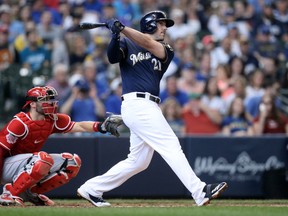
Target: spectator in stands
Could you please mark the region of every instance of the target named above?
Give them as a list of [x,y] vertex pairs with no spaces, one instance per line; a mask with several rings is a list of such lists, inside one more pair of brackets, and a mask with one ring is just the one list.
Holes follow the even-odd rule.
[[197,80],[205,82],[207,82],[208,79],[211,75],[212,74],[211,69],[211,57],[209,52],[203,52],[203,53],[200,58],[200,62],[199,66],[197,70],[196,76]]
[[105,101],[105,108],[107,112],[110,112],[116,114],[121,114],[121,105],[122,101],[121,97],[122,93],[122,85],[121,78],[117,77],[112,81],[110,85],[111,87],[111,93],[107,98]]
[[220,43],[220,46],[216,47],[211,53],[211,66],[212,70],[215,70],[219,64],[227,64],[229,60],[234,54],[232,53],[231,46],[231,40],[229,37],[225,37]]
[[259,68],[259,62],[257,58],[255,56],[253,52],[251,52],[250,46],[251,48],[251,43],[247,37],[240,37],[239,41],[241,54],[240,55],[241,58],[244,64],[244,72],[246,76],[249,76],[249,74],[258,68]]
[[9,29],[9,43],[13,43],[13,42],[17,36],[25,32],[24,24],[18,20],[16,19],[14,19],[11,8],[8,4],[3,4],[1,5],[0,6],[0,24],[5,25],[7,25]]
[[279,91],[280,85],[278,82],[270,82],[268,86],[267,84],[264,89],[265,89],[263,96],[259,96],[251,97],[247,98],[245,104],[245,109],[247,114],[247,118],[248,116],[251,122],[252,121],[258,116],[259,116],[259,107],[261,103],[262,99],[262,97],[266,94],[270,95],[270,94],[275,98],[277,98],[275,103],[278,108],[279,104],[278,98],[277,96]]
[[203,93],[205,85],[205,82],[202,80],[197,80],[196,73],[196,68],[191,64],[186,64],[181,68],[180,75],[181,75],[178,79],[177,83],[178,89],[185,92],[188,96],[196,94],[196,95],[200,95]]
[[[108,3],[104,4],[100,15],[99,18],[99,22],[101,23],[105,23],[106,21],[111,19],[117,17],[115,9],[112,3]],[[96,28],[95,30],[94,41],[100,41],[100,40],[106,43],[109,43],[111,35],[111,33],[109,29],[107,28]],[[104,56],[106,56],[105,54]]]
[[84,74],[83,65],[82,63],[78,63],[71,66],[70,65],[70,69],[71,73],[70,71],[69,81],[68,81],[70,86],[74,86],[78,80],[84,79]]
[[31,11],[31,5],[29,4],[23,4],[25,5],[21,5],[19,9],[19,12],[18,17],[19,21],[23,23],[24,27],[26,23],[30,21],[31,21],[35,22],[32,20]]
[[275,10],[273,12],[274,15],[276,20],[280,22],[281,26],[283,26],[283,27],[288,25],[288,4],[287,0],[276,0],[275,3]]
[[259,114],[255,119],[253,123],[253,127],[255,135],[270,134],[279,134],[281,133],[288,134],[288,120],[286,116],[279,110],[275,103],[275,97],[271,92],[267,91],[262,98],[261,105],[260,103],[259,110]]
[[72,121],[83,121],[87,120],[92,121],[96,121],[105,117],[105,108],[103,104],[99,98],[98,98],[96,89],[90,88],[88,83],[84,80],[78,80],[75,85],[72,89],[72,93],[68,99],[64,102],[60,109],[61,112],[70,115]]
[[216,41],[214,37],[213,36],[208,34],[209,35],[206,35],[202,38],[201,43],[203,47],[203,53],[207,52],[211,52],[215,49],[216,45]]
[[230,38],[231,44],[231,51],[233,55],[235,55],[239,56],[241,54],[240,45],[240,36],[239,30],[236,24],[234,23],[232,23],[227,25],[228,32],[227,33],[227,37]]
[[245,76],[244,71],[244,63],[241,58],[237,56],[233,56],[229,61],[228,63],[230,67],[231,72],[230,83],[233,84],[237,78],[241,76]]
[[84,39],[81,34],[75,33],[70,36],[72,37],[68,39],[69,60],[71,66],[75,64],[84,62],[89,53],[87,51],[87,47]]
[[0,24],[0,73],[4,70],[6,69],[13,63],[14,59],[14,50],[12,44],[9,43],[9,37],[8,39],[9,31],[8,26],[4,24]]
[[85,0],[87,1],[83,1],[83,6],[86,12],[87,11],[92,11],[98,14],[98,17],[101,13],[103,8],[103,4],[102,1],[92,0]]
[[218,12],[218,16],[212,15],[209,20],[208,25],[209,30],[211,31],[213,36],[218,40],[223,40],[226,36],[227,38],[228,30],[228,25],[230,24],[234,24],[238,29],[240,34],[248,37],[249,35],[249,27],[248,23],[242,20],[236,20],[235,13],[234,9],[229,6],[227,2],[223,1],[218,4],[220,4],[220,8]]
[[283,77],[283,78],[280,84],[279,92],[278,96],[280,103],[280,108],[288,117],[288,63],[286,63],[285,71]]
[[280,39],[282,32],[282,27],[280,21],[277,20],[273,12],[273,5],[271,0],[265,0],[264,2],[263,9],[261,12],[256,15],[255,19],[252,20],[251,36],[254,38],[256,37],[258,32],[257,32],[260,28],[260,27],[265,25],[268,26],[271,32],[271,35],[275,38]]
[[222,116],[221,112],[225,110],[224,104],[220,96],[219,97],[219,92],[217,88],[217,83],[215,78],[210,78],[206,85],[205,91],[203,96],[192,96],[188,102],[183,108],[183,118],[185,126],[185,130],[186,134],[216,134],[220,133],[221,129]]
[[282,44],[284,51],[285,59],[288,60],[288,26],[287,26],[284,31],[282,37]]
[[216,110],[219,112],[215,112],[216,115],[215,118],[212,118],[213,121],[217,123],[219,123],[218,119],[222,118],[221,117],[219,118],[218,114],[222,115],[226,114],[224,100],[221,98],[219,89],[217,87],[217,81],[215,77],[211,77],[206,83],[203,94],[202,94],[201,98],[202,108],[206,108],[204,107],[207,106],[208,110],[211,109],[213,113],[214,111],[212,110]]
[[227,114],[224,118],[222,124],[222,134],[225,135],[230,136],[228,135],[237,136],[249,136],[253,135],[253,131],[252,124],[246,117],[245,108],[243,98],[239,97],[235,97],[230,106]]
[[105,75],[104,73],[100,74],[98,74],[97,68],[95,62],[93,61],[88,60],[84,62],[83,67],[83,71],[84,79],[88,82],[89,86],[91,89],[95,89],[97,93],[97,96],[103,101],[107,98],[111,91],[110,90],[107,78],[103,75]]
[[73,7],[71,12],[72,20],[72,25],[66,29],[65,36],[66,44],[67,42],[69,49],[72,45],[71,44],[75,39],[76,36],[74,35],[79,35],[84,39],[86,47],[90,45],[92,41],[92,37],[90,31],[79,31],[79,25],[82,21],[83,16],[82,11],[82,10],[77,11],[77,7]]
[[185,126],[182,117],[182,108],[181,106],[174,97],[169,97],[161,104],[161,108],[164,116],[169,124],[176,135],[184,135],[185,133]]
[[247,86],[246,89],[246,99],[248,99],[254,97],[261,97],[263,96],[265,91],[264,84],[264,75],[262,71],[258,69],[251,73],[248,80],[249,81]]
[[53,24],[51,15],[52,17],[51,11],[46,11],[42,12],[40,22],[36,27],[38,33],[41,38],[46,49],[50,52],[51,56],[51,61],[52,65],[59,63],[69,64],[69,56],[68,51],[66,45],[64,41],[64,32],[61,26]]
[[59,1],[58,10],[59,11],[61,18],[61,26],[63,30],[63,31],[67,31],[73,24],[73,19],[71,13],[72,9],[70,4],[69,4],[68,0],[61,0]]
[[[33,20],[28,20],[30,21],[25,22],[25,32],[22,34],[18,35],[14,41],[13,46],[14,44],[15,54],[15,63],[20,63],[20,52],[24,50],[24,48],[28,47],[28,42],[27,33],[31,31],[36,31],[36,25]],[[41,37],[37,37],[37,43],[40,47],[41,46],[43,45],[43,41],[42,41]]]
[[228,1],[220,1],[216,3],[218,4],[211,5],[212,7],[211,14],[212,15],[208,16],[207,26],[209,31],[217,41],[220,40],[221,40],[226,36],[227,32],[226,25],[227,23],[225,14],[228,10],[230,6]]
[[178,8],[175,8],[171,10],[171,19],[175,20],[174,21],[174,25],[167,31],[167,33],[171,39],[175,41],[175,40],[179,38],[183,38],[190,34],[193,35],[195,35],[200,29],[200,22],[194,26],[190,25],[189,23],[185,22],[184,18],[185,14],[182,10]]
[[37,32],[42,39],[44,44],[45,45],[47,50],[51,50],[51,52],[53,48],[57,48],[58,47],[53,47],[53,41],[56,40],[63,40],[64,38],[64,33],[61,27],[58,25],[52,23],[52,13],[49,11],[45,11],[41,14],[41,18],[39,23],[37,24],[36,25]]
[[283,55],[283,50],[280,45],[280,43],[278,40],[274,40],[272,34],[271,36],[271,31],[269,26],[265,25],[263,25],[259,27],[256,37],[256,41],[253,41],[253,45],[252,49],[256,58],[257,58],[259,62],[263,58],[272,58],[277,59],[279,60],[283,58],[284,54]]
[[[246,21],[249,25],[254,18],[255,17],[254,12],[253,6],[248,3],[248,1],[238,0],[236,0],[232,2],[234,10],[235,10],[234,12],[235,20],[238,21]],[[249,27],[251,27],[250,24]],[[250,28],[249,29],[250,31]]]
[[266,87],[272,85],[273,83],[280,82],[282,79],[282,74],[279,65],[279,61],[278,61],[274,58],[262,58],[261,61],[261,68],[260,68],[264,75],[264,87]]
[[33,20],[36,24],[40,23],[41,17],[43,12],[48,10],[49,11],[51,12],[52,16],[52,23],[57,25],[61,25],[61,21],[62,21],[60,13],[55,9],[50,7],[46,7],[43,0],[35,0],[31,1],[31,15]]
[[125,25],[130,26],[134,27],[132,26],[138,25],[138,22],[141,17],[141,13],[140,11],[139,4],[133,1],[129,0],[117,0],[112,3],[114,7],[116,12],[116,17]]
[[48,51],[47,51],[43,45],[39,45],[39,37],[37,34],[36,30],[32,29],[26,33],[27,40],[28,42],[27,47],[23,49],[20,53],[20,63],[23,67],[27,68],[33,72],[31,73],[35,73],[38,72],[45,67],[49,67],[51,62],[50,56]]
[[246,102],[246,95],[247,79],[243,76],[238,76],[231,85],[233,92],[224,99],[224,103],[225,103],[226,110],[230,107],[232,102],[235,99],[233,98],[239,97],[243,99],[245,104]]
[[55,88],[57,90],[59,98],[60,101],[64,99],[67,94],[71,91],[71,88],[68,81],[69,77],[69,70],[68,65],[59,63],[53,66],[52,76],[54,76],[49,80],[48,80],[46,84],[47,86],[51,86]]
[[231,75],[231,70],[229,65],[223,64],[221,64],[217,66],[216,71],[216,76],[215,76],[217,84],[217,87],[220,92],[221,97],[223,100],[227,100],[225,99],[234,92],[233,87],[232,89],[230,81]]
[[192,33],[191,31],[192,35],[197,35],[201,30],[201,24],[200,20],[198,16],[198,9],[200,5],[198,3],[200,2],[196,1],[187,1],[186,5],[182,6],[184,7],[185,15],[187,18],[187,24],[189,25],[193,32]]
[[166,79],[166,85],[165,89],[160,92],[160,97],[162,104],[167,98],[171,97],[174,97],[181,106],[182,107],[188,102],[189,98],[187,93],[179,89],[177,85],[177,77],[172,75],[173,76],[168,76]]

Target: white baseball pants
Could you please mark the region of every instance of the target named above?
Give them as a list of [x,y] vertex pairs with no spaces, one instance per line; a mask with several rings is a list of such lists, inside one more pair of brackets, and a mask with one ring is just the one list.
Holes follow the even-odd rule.
[[155,149],[168,164],[185,186],[191,193],[196,203],[198,203],[203,200],[204,194],[202,191],[205,184],[196,176],[184,154],[178,139],[167,122],[160,109],[157,103],[153,102],[146,98],[136,98],[132,92],[128,94],[124,95],[124,101],[122,102],[121,113],[125,124],[130,130],[130,152],[127,159],[119,162],[104,174],[90,179],[84,183],[81,187],[93,196],[101,197],[103,193],[111,190],[119,186],[134,175],[146,169],[150,163]]

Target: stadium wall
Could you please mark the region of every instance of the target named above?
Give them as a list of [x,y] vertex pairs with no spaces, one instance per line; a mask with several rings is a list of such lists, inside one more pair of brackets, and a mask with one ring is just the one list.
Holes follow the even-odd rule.
[[[228,182],[229,188],[223,193],[223,198],[288,198],[288,181],[287,177],[288,165],[288,156],[287,143],[288,139],[286,136],[244,137],[239,138],[225,137],[209,137],[193,136],[180,138],[180,142],[184,152],[197,175],[204,181],[208,183],[223,181]],[[78,187],[90,178],[105,172],[115,164],[121,160],[125,159],[129,151],[129,137],[118,138],[108,137],[104,137],[51,137],[45,145],[44,150],[50,153],[68,152],[72,153],[76,153],[82,158],[82,166],[78,176],[66,185],[51,192],[49,192],[49,196],[60,198],[76,198],[76,191]],[[125,183],[119,187],[109,192],[105,193],[105,198],[187,198],[191,196],[180,181],[158,153],[155,153],[151,163],[148,169],[131,178]]]

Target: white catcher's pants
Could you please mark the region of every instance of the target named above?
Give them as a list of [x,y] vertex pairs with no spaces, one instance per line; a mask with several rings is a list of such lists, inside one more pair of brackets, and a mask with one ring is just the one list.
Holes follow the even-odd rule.
[[119,186],[134,175],[146,169],[150,163],[154,152],[154,150],[159,153],[172,169],[185,186],[191,193],[197,204],[203,199],[204,195],[201,191],[205,185],[195,174],[187,160],[183,152],[178,139],[164,117],[161,110],[157,104],[147,99],[129,97],[122,102],[121,113],[126,126],[130,128],[130,152],[127,159],[119,162],[104,174],[90,179],[80,186],[90,194],[97,197],[102,196],[103,193],[111,190]]

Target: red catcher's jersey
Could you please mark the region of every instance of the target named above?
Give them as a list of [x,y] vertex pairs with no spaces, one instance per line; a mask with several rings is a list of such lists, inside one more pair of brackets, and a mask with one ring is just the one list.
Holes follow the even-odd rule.
[[47,116],[44,120],[32,120],[29,113],[19,112],[21,113],[16,114],[12,120],[1,130],[0,135],[0,146],[10,151],[10,155],[15,155],[25,153],[31,153],[40,151],[43,146],[45,142],[52,133],[66,133],[70,131],[74,126],[75,122],[71,121],[70,117],[65,114],[56,114],[58,118],[57,120],[53,120]]

